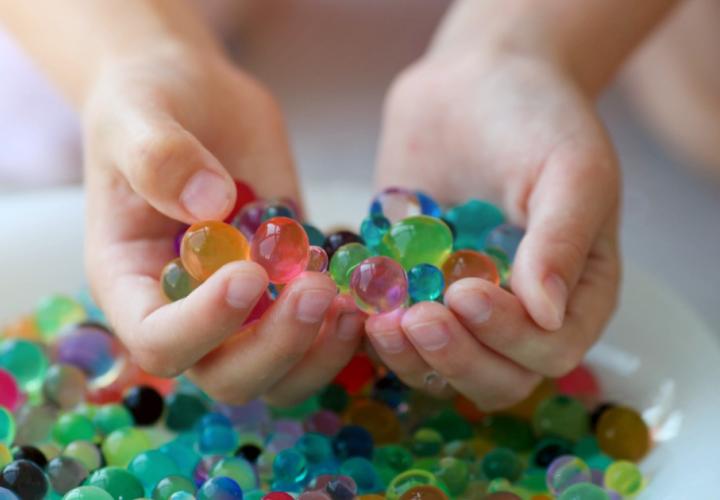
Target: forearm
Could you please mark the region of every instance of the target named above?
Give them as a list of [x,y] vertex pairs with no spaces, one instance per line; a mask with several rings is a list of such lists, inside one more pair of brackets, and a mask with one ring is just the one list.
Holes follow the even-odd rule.
[[0,0],[0,20],[19,41],[42,68],[77,105],[82,103],[90,86],[105,65],[114,60],[134,57],[150,50],[160,50],[186,46],[213,50],[217,49],[213,38],[194,11],[182,0],[75,0],[71,1],[53,0],[49,1],[31,0]]
[[622,0],[591,0],[579,1],[557,0],[456,0],[443,23],[434,42],[434,47],[458,44],[488,44],[501,49],[542,55],[556,60],[563,65],[589,94],[596,95],[612,78],[623,61],[653,28],[657,25],[679,0],[648,0],[637,2]]

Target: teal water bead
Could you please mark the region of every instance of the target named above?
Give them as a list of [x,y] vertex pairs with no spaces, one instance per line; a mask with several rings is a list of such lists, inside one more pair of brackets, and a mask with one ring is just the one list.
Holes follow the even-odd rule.
[[66,410],[72,409],[84,401],[86,394],[87,377],[84,372],[74,365],[60,363],[51,365],[46,372],[42,387],[42,391],[46,401],[53,404],[61,409]]
[[487,479],[492,480],[499,478],[504,478],[511,482],[516,481],[521,475],[523,470],[523,466],[517,454],[508,448],[499,447],[494,449],[485,455],[482,460],[481,465],[482,470]]
[[1,342],[0,345],[0,367],[13,375],[20,388],[26,392],[33,392],[40,388],[44,379],[48,366],[48,360],[46,355],[40,345],[30,341],[21,339],[15,339]]
[[240,486],[233,480],[227,477],[214,477],[205,482],[197,493],[196,498],[198,500],[243,500],[243,492]]
[[279,452],[274,458],[273,465],[274,480],[286,483],[301,483],[306,479],[308,472],[308,464],[306,459],[301,453],[294,449],[289,448]]
[[132,427],[115,430],[104,439],[102,446],[102,452],[106,460],[107,464],[113,466],[126,467],[136,455],[152,448],[152,443],[147,435],[143,430]]
[[444,444],[444,440],[441,434],[437,430],[429,428],[419,428],[413,435],[411,442],[411,447],[412,451],[415,455],[420,457],[437,456],[440,452]]
[[258,487],[258,481],[257,476],[253,467],[248,461],[240,457],[226,457],[215,464],[211,470],[210,477],[228,477],[234,480],[245,491],[253,490]]
[[63,446],[77,440],[86,440],[91,441],[95,435],[95,427],[92,421],[86,416],[76,413],[64,413],[56,422],[52,430],[52,437],[57,443]]
[[453,225],[455,233],[454,249],[465,249],[482,250],[487,236],[494,228],[502,224],[505,219],[501,210],[490,202],[473,199],[454,207],[446,212],[445,219]]
[[103,489],[96,486],[81,486],[70,491],[61,499],[66,500],[114,500],[114,497],[109,493]]
[[609,465],[605,471],[604,476],[604,486],[610,490],[629,498],[633,497],[642,491],[644,484],[644,477],[638,466],[633,462],[624,460],[620,460]]
[[237,447],[239,438],[236,430],[232,427],[225,425],[209,425],[199,429],[198,443],[200,451],[205,454],[226,454],[234,451]]
[[87,317],[86,311],[82,304],[70,297],[62,295],[53,295],[44,298],[38,303],[35,313],[35,321],[39,331],[45,339],[51,339],[56,335],[66,326],[84,321]]
[[152,500],[169,500],[175,493],[182,492],[188,492],[194,499],[194,494],[196,490],[194,483],[189,478],[178,475],[171,476],[167,476],[159,481],[153,490],[152,495]]
[[152,492],[156,485],[164,478],[169,476],[180,475],[181,471],[175,462],[165,454],[158,450],[151,450],[137,454],[131,461],[127,468],[142,484],[148,494]]
[[332,443],[329,437],[318,433],[308,432],[299,437],[293,448],[299,451],[305,457],[309,464],[319,464],[333,459],[333,454]]
[[184,491],[179,491],[174,493],[170,496],[169,500],[196,500],[196,498],[194,494]]
[[351,477],[357,485],[358,493],[362,494],[377,491],[380,484],[380,478],[372,462],[363,457],[353,457],[344,461],[341,465],[340,470],[340,474]]
[[536,409],[532,421],[535,432],[539,437],[552,436],[565,439],[574,443],[588,433],[590,428],[589,415],[583,404],[576,399],[561,394],[547,399],[541,402]]
[[4,407],[0,407],[0,444],[4,444],[9,447],[14,441],[16,433],[16,426],[15,419],[12,413]]
[[134,421],[132,415],[124,405],[118,404],[107,404],[99,407],[95,413],[93,421],[97,429],[101,434],[106,435],[110,434],[115,431],[124,428],[134,426]]
[[198,395],[182,392],[177,392],[170,395],[166,400],[166,407],[165,424],[169,429],[177,432],[192,429],[202,416],[209,411],[206,401]]
[[468,463],[464,460],[453,457],[443,457],[438,463],[434,471],[435,476],[447,486],[451,495],[455,497],[463,493],[467,487],[470,479],[470,473]]
[[91,486],[95,486],[107,492],[116,500],[124,500],[135,499],[144,497],[145,492],[143,487],[139,480],[131,473],[123,468],[112,466],[108,466],[93,472],[87,480],[86,485]]
[[451,230],[442,220],[427,216],[421,215],[407,218],[393,224],[383,238],[380,247],[380,253],[396,260],[407,270],[419,264],[427,263],[439,267],[451,253],[453,244],[453,238]]
[[390,221],[386,217],[381,214],[371,214],[362,221],[360,228],[360,234],[366,245],[372,252],[377,252],[377,251],[384,236],[388,231],[391,225]]
[[307,234],[310,245],[322,247],[324,243],[326,238],[324,234],[316,227],[310,224],[304,223],[302,226]]
[[201,459],[200,455],[194,448],[195,437],[193,436],[192,442],[188,443],[183,441],[181,437],[165,444],[160,447],[160,451],[164,453],[174,461],[183,473],[185,475],[190,476]]
[[602,488],[596,485],[589,483],[582,483],[571,486],[558,496],[558,500],[611,500],[609,494]]
[[434,301],[440,298],[443,292],[445,286],[443,273],[439,268],[433,265],[423,263],[412,267],[408,272],[408,290],[410,297],[414,302],[429,301]]
[[329,267],[330,275],[340,290],[346,292],[349,290],[351,274],[353,269],[363,261],[371,256],[371,252],[367,247],[360,243],[348,243],[337,249],[331,259]]

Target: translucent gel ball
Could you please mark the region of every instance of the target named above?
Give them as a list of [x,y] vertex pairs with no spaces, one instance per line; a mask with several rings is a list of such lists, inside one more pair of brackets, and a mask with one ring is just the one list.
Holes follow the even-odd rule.
[[95,486],[109,493],[113,498],[120,499],[142,498],[144,495],[144,490],[142,485],[138,479],[130,472],[120,467],[109,466],[98,470],[91,474],[87,480],[86,485],[91,486]]
[[307,271],[316,272],[325,272],[327,269],[329,260],[326,252],[322,247],[313,245],[309,247],[308,256],[308,262],[306,268]]
[[258,228],[262,224],[268,203],[266,200],[258,200],[246,204],[234,218],[231,223],[231,225],[240,231],[246,238],[250,239],[254,235]]
[[225,222],[229,222],[233,220],[244,206],[256,200],[257,197],[253,189],[245,182],[238,180],[234,180],[236,191],[236,198],[235,205],[226,219]]
[[605,471],[604,476],[604,486],[609,489],[622,495],[628,497],[633,497],[639,493],[644,488],[644,480],[643,475],[637,465],[629,461],[621,460],[612,463]]
[[321,230],[311,224],[303,223],[302,225],[308,237],[310,245],[313,245],[322,247],[325,241],[325,236]]
[[0,343],[0,368],[12,374],[20,388],[27,392],[32,392],[40,387],[46,372],[48,365],[48,360],[46,355],[42,348],[37,344],[26,340],[16,339]]
[[511,262],[514,260],[517,249],[525,233],[524,228],[510,224],[503,224],[496,227],[489,232],[485,240],[485,249],[496,249],[502,251],[508,258]]
[[308,473],[308,466],[307,461],[301,453],[291,448],[289,448],[278,453],[273,462],[273,472],[276,480],[283,482],[298,483],[304,481]]
[[252,465],[246,459],[239,457],[225,457],[216,464],[212,469],[210,475],[212,477],[228,477],[236,481],[243,491],[249,491],[258,487],[257,477]]
[[14,440],[16,432],[16,426],[14,416],[5,408],[0,406],[0,444],[5,444],[6,446],[10,446]]
[[271,283],[280,284],[286,284],[305,270],[308,262],[309,241],[306,233],[302,226],[295,220],[285,217],[276,217],[263,222],[258,228],[252,240],[250,255],[253,261],[259,264],[266,270]]
[[392,187],[384,190],[378,194],[371,202],[370,211],[370,215],[381,215],[385,217],[392,223],[396,222],[408,217],[422,214],[421,202],[416,193],[404,188]]
[[516,480],[520,477],[523,468],[519,458],[516,453],[509,449],[500,447],[502,448],[497,448],[486,454],[482,461],[481,466],[486,477],[491,480],[498,478],[503,478],[512,482]]
[[364,242],[360,236],[350,231],[342,230],[328,234],[322,246],[331,261],[336,251],[344,245],[351,243],[357,243],[364,244]]
[[201,283],[191,276],[183,266],[181,259],[174,259],[167,264],[163,269],[161,273],[161,281],[164,294],[171,301],[175,301],[186,297]]
[[428,301],[433,301],[439,298],[442,294],[445,286],[443,273],[437,267],[430,264],[420,264],[411,268],[408,272],[409,297],[415,302]]
[[131,427],[116,430],[106,437],[102,445],[102,452],[108,464],[113,466],[126,467],[135,456],[152,448],[152,443],[146,433],[142,430]]
[[459,250],[452,253],[443,264],[442,268],[447,288],[456,281],[466,278],[478,278],[487,280],[496,285],[500,283],[500,276],[493,260],[487,254],[472,250]]
[[635,461],[639,461],[648,453],[651,444],[649,430],[642,417],[638,412],[631,408],[619,406],[604,411],[599,418],[596,428],[596,434],[601,450],[615,459]]
[[370,251],[365,246],[360,243],[353,242],[344,245],[336,250],[330,261],[329,270],[330,275],[340,290],[345,291],[349,291],[352,270],[363,261],[371,256]]
[[199,281],[203,281],[210,277],[213,273],[229,262],[248,259],[249,247],[247,239],[236,229],[228,224],[217,221],[207,221],[194,224],[186,232],[181,245],[181,254],[182,264],[191,276]]
[[610,500],[610,497],[604,489],[596,485],[589,483],[582,483],[568,487],[558,498],[558,500]]
[[368,248],[375,252],[378,249],[382,239],[389,229],[391,225],[390,221],[386,217],[381,214],[371,214],[362,221],[360,229],[360,234]]
[[85,400],[87,378],[84,372],[75,366],[67,364],[55,364],[50,366],[46,374],[42,389],[46,400],[64,410],[73,408]]
[[589,417],[586,409],[579,401],[573,398],[561,395],[552,397],[540,403],[536,409],[532,422],[536,435],[558,437],[575,443],[589,431]]
[[454,249],[470,249],[479,250],[483,248],[488,234],[496,227],[504,222],[504,216],[500,210],[494,205],[488,202],[479,200],[470,200],[465,203],[452,208],[445,214],[445,218],[455,229],[456,234],[454,245]]
[[63,498],[63,500],[113,500],[114,498],[111,494],[96,486],[81,486],[74,489],[67,493]]
[[376,314],[388,312],[403,306],[408,298],[408,280],[403,268],[391,258],[381,256],[368,258],[360,263],[352,272],[350,283],[351,293],[360,309],[370,314]]
[[269,201],[265,208],[262,219],[264,221],[277,217],[283,217],[297,219],[298,217],[297,213],[293,207],[288,204],[281,201],[276,200],[274,201]]
[[84,307],[80,303],[74,299],[63,295],[52,295],[41,300],[36,308],[35,317],[35,322],[44,339],[51,339],[66,326],[83,321],[88,317]]
[[175,493],[182,492],[189,493],[192,497],[196,491],[195,486],[191,480],[185,477],[178,475],[171,475],[173,476],[168,476],[159,481],[153,490],[152,497],[155,500],[169,500]]
[[425,263],[440,266],[452,252],[453,238],[450,228],[442,220],[427,216],[421,215],[407,218],[393,224],[383,238],[379,250],[381,254],[395,259],[407,270],[419,264]]
[[570,455],[565,455],[557,458],[552,462],[546,473],[546,483],[549,491],[555,495],[558,495],[574,484],[591,482],[591,474],[589,466],[583,460],[578,457]]
[[104,328],[97,325],[77,325],[59,337],[54,347],[54,358],[56,362],[75,366],[83,371],[93,384],[105,386],[116,379],[122,365],[124,353],[122,347],[117,338]]
[[4,407],[12,411],[14,411],[22,401],[22,396],[19,388],[14,376],[4,369],[0,369],[0,406]]

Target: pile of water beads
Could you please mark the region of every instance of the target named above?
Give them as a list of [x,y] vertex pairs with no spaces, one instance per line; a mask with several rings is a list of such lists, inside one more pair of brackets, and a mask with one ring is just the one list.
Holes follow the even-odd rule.
[[499,285],[507,285],[516,250],[524,234],[523,228],[506,223],[503,213],[490,202],[472,200],[443,212],[438,204],[425,193],[399,188],[390,188],[383,191],[372,200],[368,216],[361,223],[359,233],[343,230],[325,234],[315,227],[302,221],[297,207],[291,200],[259,200],[246,184],[236,180],[239,196],[235,208],[226,221],[204,221],[183,229],[178,236],[176,248],[179,257],[168,264],[162,272],[163,289],[170,300],[180,300],[226,263],[249,259],[261,265],[267,272],[271,285],[268,300],[262,301],[253,319],[262,314],[282,287],[304,271],[329,272],[341,292],[350,293],[360,309],[369,314],[384,313],[414,302],[441,300],[444,290],[455,281],[468,277],[482,278]]
[[561,379],[544,381],[524,402],[499,413],[483,414],[464,398],[439,400],[404,386],[399,379],[360,352],[323,391],[292,408],[270,408],[258,400],[237,407],[216,402],[183,378],[159,380],[133,365],[95,307],[61,295],[44,299],[34,313],[2,329],[0,336],[0,499],[42,499],[97,500],[145,498],[159,500],[226,499],[305,500],[442,500],[447,498],[470,500],[600,500],[633,498],[646,483],[636,463],[651,449],[650,431],[639,414],[631,408],[603,402],[597,378],[583,365]]

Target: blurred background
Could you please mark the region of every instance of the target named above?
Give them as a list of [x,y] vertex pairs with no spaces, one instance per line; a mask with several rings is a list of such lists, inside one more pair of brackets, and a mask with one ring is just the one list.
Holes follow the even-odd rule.
[[[710,0],[696,0],[684,3],[676,14],[639,50],[598,104],[618,150],[624,173],[623,243],[626,265],[642,268],[671,286],[712,325],[720,324],[720,89],[720,30],[693,29],[720,21],[720,3]],[[240,3],[215,0],[203,3],[206,14],[239,62],[273,89],[285,110],[301,176],[309,192],[320,182],[350,185],[371,191],[373,164],[384,94],[395,74],[421,54],[447,4],[432,0],[337,2],[332,0],[256,2],[244,9]],[[0,210],[7,194],[81,183],[81,142],[78,117],[0,27],[0,149]],[[12,210],[22,210],[13,196]]]

